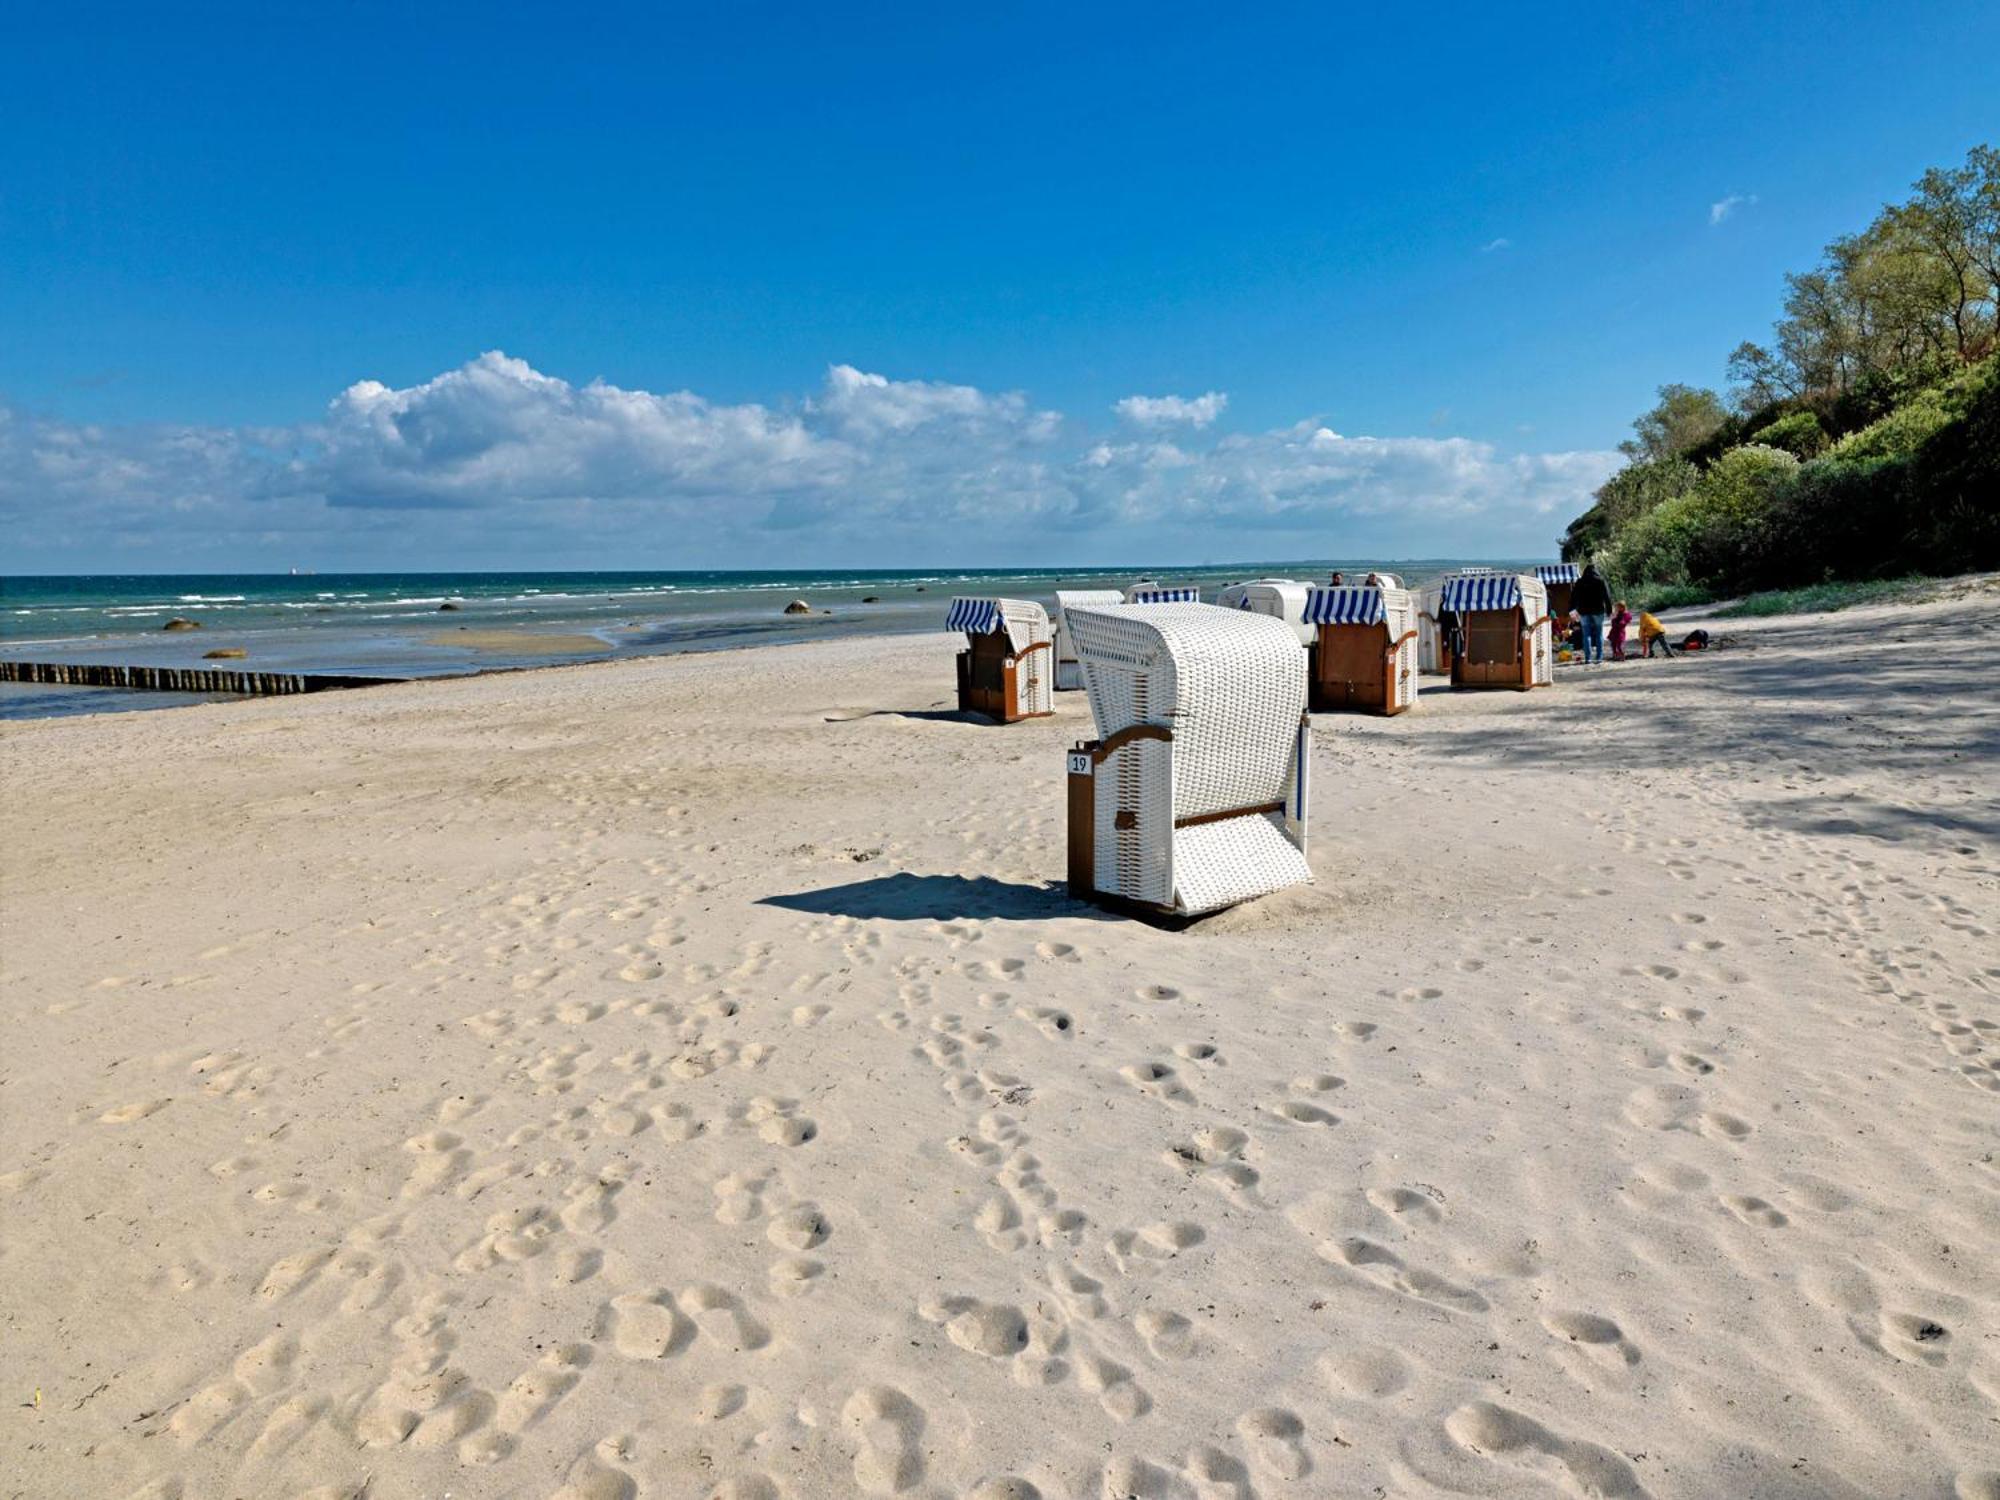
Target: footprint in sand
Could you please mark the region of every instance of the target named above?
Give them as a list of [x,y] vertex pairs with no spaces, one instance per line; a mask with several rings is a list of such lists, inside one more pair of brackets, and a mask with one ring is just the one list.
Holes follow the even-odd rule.
[[1195,1355],[1197,1339],[1195,1325],[1183,1315],[1162,1309],[1148,1308],[1134,1316],[1134,1328],[1153,1357],[1162,1360],[1180,1360]]
[[[1366,1189],[1364,1196],[1372,1206],[1402,1224],[1427,1224],[1439,1222],[1443,1216],[1441,1205],[1423,1192],[1402,1187]],[[1429,1189],[1435,1194],[1438,1189]]]
[[171,1102],[168,1097],[131,1103],[107,1110],[98,1117],[99,1123],[117,1125],[132,1123],[150,1116]]
[[1022,1006],[1014,1012],[1018,1019],[1027,1021],[1052,1040],[1058,1040],[1074,1035],[1074,1021],[1067,1012],[1055,1008]]
[[1629,1366],[1636,1364],[1640,1357],[1638,1350],[1611,1319],[1590,1313],[1570,1311],[1553,1311],[1542,1316],[1542,1325],[1551,1335],[1577,1345],[1595,1357]]
[[1485,1400],[1460,1407],[1446,1419],[1445,1428],[1452,1440],[1475,1455],[1555,1476],[1574,1494],[1601,1500],[1651,1500],[1628,1462],[1611,1450],[1586,1442],[1568,1439],[1522,1414]]
[[1760,1228],[1773,1229],[1785,1227],[1789,1221],[1786,1215],[1764,1199],[1753,1196],[1723,1195],[1717,1200],[1742,1222]]
[[926,1300],[917,1310],[926,1321],[941,1325],[952,1342],[965,1350],[993,1358],[1010,1358],[1027,1350],[1030,1340],[1028,1321],[1020,1309],[1010,1305],[984,1302],[972,1297],[951,1296]]
[[1197,1224],[1188,1221],[1174,1222],[1160,1221],[1135,1229],[1125,1229],[1114,1232],[1106,1241],[1106,1252],[1121,1273],[1128,1276],[1150,1274],[1161,1264],[1175,1259],[1205,1241],[1205,1231]]
[[1261,1408],[1247,1413],[1237,1421],[1237,1431],[1248,1451],[1250,1466],[1266,1480],[1287,1480],[1300,1478],[1312,1471],[1311,1459],[1304,1445],[1305,1430],[1302,1420],[1291,1411],[1281,1408]]
[[661,1288],[648,1291],[627,1293],[613,1298],[604,1308],[603,1325],[616,1352],[631,1360],[656,1360],[681,1351],[693,1337],[693,1327],[681,1317],[670,1292]]
[[1381,1287],[1452,1311],[1469,1312],[1485,1311],[1489,1304],[1482,1295],[1423,1268],[1410,1266],[1388,1248],[1355,1235],[1318,1247],[1323,1258],[1348,1267]]
[[1357,1399],[1379,1400],[1405,1389],[1411,1378],[1410,1364],[1400,1353],[1391,1348],[1363,1346],[1327,1354],[1319,1362],[1320,1373],[1336,1391]]
[[1194,1103],[1194,1095],[1180,1080],[1175,1069],[1169,1064],[1151,1061],[1126,1065],[1119,1070],[1126,1082],[1142,1093],[1180,1104]]
[[1077,1359],[1076,1366],[1079,1383],[1085,1390],[1098,1395],[1101,1408],[1117,1421],[1129,1421],[1145,1414],[1151,1407],[1151,1397],[1133,1381],[1130,1370],[1094,1353],[1084,1353]]
[[842,1408],[842,1421],[857,1443],[852,1472],[861,1491],[873,1495],[896,1494],[911,1488],[922,1478],[923,1466],[920,1442],[924,1426],[924,1412],[903,1393],[890,1387],[872,1385],[854,1393]]

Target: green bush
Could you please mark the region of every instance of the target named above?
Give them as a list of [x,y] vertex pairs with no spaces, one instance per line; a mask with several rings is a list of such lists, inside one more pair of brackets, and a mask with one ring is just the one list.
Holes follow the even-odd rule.
[[1723,454],[1703,473],[1690,493],[1658,505],[1618,533],[1611,557],[1613,575],[1639,583],[1692,585],[1709,589],[1723,588],[1752,569],[1770,549],[1769,522],[1775,499],[1797,472],[1799,461],[1789,453],[1761,445],[1745,445]]
[[1632,603],[1639,609],[1656,612],[1670,609],[1709,604],[1716,597],[1711,590],[1699,586],[1683,584],[1645,585],[1633,591]]
[[1824,451],[1830,441],[1817,415],[1808,409],[1782,416],[1757,429],[1751,434],[1749,441],[1786,451],[1801,459],[1809,459]]
[[1841,439],[1830,451],[1834,457],[1852,459],[1909,457],[1948,425],[1964,417],[1993,382],[1994,361],[1989,360],[1960,372],[1957,377],[1913,392],[1905,402],[1877,420]]

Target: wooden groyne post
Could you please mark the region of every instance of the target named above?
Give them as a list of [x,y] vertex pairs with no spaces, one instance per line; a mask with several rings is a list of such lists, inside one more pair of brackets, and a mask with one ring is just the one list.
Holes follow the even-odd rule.
[[255,672],[207,668],[187,668],[28,662],[0,660],[0,682],[30,683],[196,693],[220,693],[253,696],[282,695],[385,685],[405,679],[341,675]]

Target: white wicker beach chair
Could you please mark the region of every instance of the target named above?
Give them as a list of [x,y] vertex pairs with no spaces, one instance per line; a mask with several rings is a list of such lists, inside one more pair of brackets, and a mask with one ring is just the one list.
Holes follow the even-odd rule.
[[1305,659],[1289,626],[1266,615],[1185,603],[1073,611],[1070,617],[1100,738],[1072,750],[1069,763],[1069,879],[1072,893],[1186,915],[1205,913],[1312,878],[1306,859],[1309,723],[1305,715]]
[[1141,580],[1127,587],[1124,593],[1124,602],[1131,604],[1200,603],[1200,592],[1198,588],[1189,586],[1165,586],[1153,580]]
[[1265,578],[1229,585],[1217,593],[1215,602],[1221,608],[1247,610],[1281,619],[1291,626],[1302,645],[1310,646],[1316,638],[1315,629],[1305,622],[1304,612],[1311,585],[1290,579]]
[[1449,672],[1448,643],[1445,639],[1441,617],[1442,584],[1435,584],[1421,591],[1418,597],[1418,670],[1424,675],[1441,675]]
[[1410,592],[1399,587],[1363,586],[1314,587],[1305,606],[1305,620],[1318,632],[1308,699],[1314,710],[1350,710],[1394,716],[1416,705],[1418,632],[1415,606]]
[[965,631],[969,646],[957,656],[958,705],[961,711],[981,712],[1004,724],[1053,713],[1053,649],[1048,617],[1040,604],[1025,600],[963,597],[952,600],[946,629]]
[[1081,690],[1084,685],[1082,670],[1078,660],[1075,645],[1065,621],[1065,612],[1072,607],[1095,607],[1121,605],[1124,601],[1124,593],[1118,590],[1105,589],[1101,590],[1060,590],[1055,593],[1056,611],[1054,622],[1054,635],[1056,664],[1054,686],[1057,691]]
[[1453,687],[1502,687],[1525,690],[1552,684],[1553,634],[1544,585],[1530,574],[1467,571],[1443,580],[1440,610],[1458,615],[1458,646],[1451,663]]

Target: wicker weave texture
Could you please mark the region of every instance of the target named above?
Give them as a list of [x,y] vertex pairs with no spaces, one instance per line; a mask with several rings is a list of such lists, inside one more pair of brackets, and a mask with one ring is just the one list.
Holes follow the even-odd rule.
[[[1174,738],[1128,741],[1097,767],[1094,810],[1097,889],[1111,894],[1190,912],[1210,910],[1234,900],[1309,878],[1301,851],[1305,836],[1303,797],[1297,797],[1306,660],[1290,627],[1274,617],[1193,603],[1073,611],[1070,615],[1100,740],[1136,725],[1165,725]],[[1253,832],[1236,839],[1207,831],[1252,822],[1262,824],[1290,856],[1274,862],[1259,855],[1269,843]],[[1175,821],[1283,802],[1289,815],[1252,815],[1176,830]],[[1235,851],[1253,859],[1254,868],[1233,873],[1213,867],[1208,850],[1224,861]],[[1183,869],[1182,850],[1195,848],[1198,862]]]

